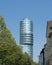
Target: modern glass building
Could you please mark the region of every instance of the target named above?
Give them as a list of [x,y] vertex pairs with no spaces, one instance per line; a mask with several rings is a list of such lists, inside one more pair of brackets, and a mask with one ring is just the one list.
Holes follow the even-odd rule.
[[20,23],[20,45],[23,51],[24,52],[28,53],[31,58],[33,58],[33,24],[31,20],[27,18],[23,19]]

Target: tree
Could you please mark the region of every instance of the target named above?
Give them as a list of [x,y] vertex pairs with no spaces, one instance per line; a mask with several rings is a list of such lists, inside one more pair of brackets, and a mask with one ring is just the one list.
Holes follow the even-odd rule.
[[31,59],[26,52],[25,54],[23,54],[21,59],[19,61],[20,64],[18,65],[22,64],[20,65],[31,65]]
[[16,43],[15,39],[13,38],[10,32],[7,28],[3,18],[0,16],[0,43],[7,43],[11,44]]
[[15,40],[12,36],[10,32],[7,28],[5,23],[3,17],[0,16],[0,65],[34,65],[32,64],[37,65],[35,64],[34,64],[33,60],[29,57],[27,53],[23,54],[25,53],[22,53],[22,51],[18,45],[17,45]]
[[0,16],[0,65],[4,65],[2,64],[9,65],[14,64],[18,61],[16,60],[20,60],[19,59],[22,54],[22,52],[18,45],[17,45],[15,40],[12,36],[10,32],[7,28],[5,23],[3,17]]

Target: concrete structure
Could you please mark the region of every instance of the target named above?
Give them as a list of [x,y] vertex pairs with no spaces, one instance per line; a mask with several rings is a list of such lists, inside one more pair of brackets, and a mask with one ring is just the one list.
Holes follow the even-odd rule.
[[31,58],[33,58],[33,24],[31,20],[27,18],[23,19],[20,23],[20,45],[23,51],[24,52],[28,53]]
[[45,48],[45,59],[46,65],[52,65],[52,21],[48,21],[47,24],[46,36],[47,44]]
[[[45,64],[43,65],[52,65],[52,21],[48,21],[47,23],[46,34],[46,44],[44,46],[44,58]],[[42,53],[41,53],[40,55],[41,59],[39,59],[39,61],[41,61],[41,62],[38,63],[40,64],[38,65],[42,65],[41,64],[42,61],[40,60],[42,60],[42,55],[41,57]]]

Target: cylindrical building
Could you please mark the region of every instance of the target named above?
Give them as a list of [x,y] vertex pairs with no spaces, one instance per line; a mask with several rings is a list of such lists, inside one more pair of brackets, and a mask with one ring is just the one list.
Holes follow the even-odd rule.
[[23,51],[24,52],[28,53],[31,58],[33,58],[33,25],[31,20],[27,18],[23,19],[20,23],[20,44]]

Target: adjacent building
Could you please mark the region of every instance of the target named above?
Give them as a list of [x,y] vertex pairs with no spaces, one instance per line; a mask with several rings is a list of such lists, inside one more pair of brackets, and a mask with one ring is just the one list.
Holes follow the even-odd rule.
[[46,36],[47,44],[45,50],[45,61],[46,63],[44,64],[48,65],[52,65],[52,21],[48,21],[47,23]]
[[[39,61],[39,65],[41,65],[42,62],[42,64],[43,65],[52,65],[52,21],[48,21],[47,23],[46,32],[46,44],[44,46],[44,52],[41,51]],[[43,55],[44,53],[44,57],[43,61],[42,61]],[[43,62],[44,62],[44,63],[43,64]]]
[[28,53],[31,58],[33,58],[33,24],[31,20],[27,18],[26,18],[21,21],[20,22],[20,45],[23,51],[24,52]]

